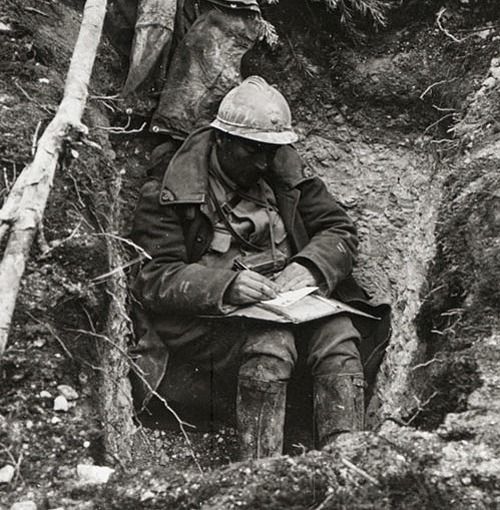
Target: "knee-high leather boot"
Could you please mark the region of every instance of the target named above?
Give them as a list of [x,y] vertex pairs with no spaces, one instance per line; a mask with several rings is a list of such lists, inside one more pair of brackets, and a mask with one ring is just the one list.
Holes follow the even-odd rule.
[[340,433],[363,430],[364,424],[364,380],[362,376],[352,375],[323,375],[314,377],[314,411],[317,436],[317,445],[320,449],[333,442]]
[[242,460],[281,455],[283,446],[283,431],[284,427],[287,383],[278,381],[267,382],[240,377],[238,381],[237,402],[236,410],[237,414],[237,424],[240,443],[240,455]]

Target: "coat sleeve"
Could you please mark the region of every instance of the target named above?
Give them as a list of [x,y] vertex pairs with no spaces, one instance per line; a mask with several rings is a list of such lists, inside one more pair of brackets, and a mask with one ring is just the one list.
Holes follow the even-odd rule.
[[131,238],[137,244],[152,258],[144,264],[137,277],[134,286],[134,294],[145,309],[156,313],[169,312],[181,313],[185,315],[218,314],[225,312],[223,301],[224,294],[238,273],[231,270],[210,268],[197,263],[189,263],[182,226],[177,210],[174,206],[161,206],[159,200],[160,184],[158,180],[150,180],[142,187],[135,215]]
[[343,209],[328,192],[324,183],[318,177],[303,180],[297,187],[301,193],[298,205],[298,212],[303,222],[310,241],[291,260],[302,264],[311,269],[313,273],[319,274],[326,294],[330,295],[338,284],[350,275],[357,255],[358,240],[356,229],[352,221]]

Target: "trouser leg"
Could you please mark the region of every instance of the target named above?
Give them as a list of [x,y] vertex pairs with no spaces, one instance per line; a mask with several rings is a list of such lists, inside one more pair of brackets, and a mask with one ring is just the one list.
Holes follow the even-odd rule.
[[359,351],[357,346],[360,339],[359,333],[354,327],[350,318],[346,315],[340,315],[317,324],[310,339],[308,360],[313,376],[314,415],[318,446],[322,447],[330,443],[342,432],[362,430],[364,425],[364,384],[363,371]]
[[240,442],[241,459],[258,458],[281,455],[283,446],[283,433],[286,403],[286,387],[297,357],[293,334],[289,330],[282,328],[265,328],[259,327],[254,329],[249,333],[242,349],[243,360],[239,370],[237,394],[237,423]]

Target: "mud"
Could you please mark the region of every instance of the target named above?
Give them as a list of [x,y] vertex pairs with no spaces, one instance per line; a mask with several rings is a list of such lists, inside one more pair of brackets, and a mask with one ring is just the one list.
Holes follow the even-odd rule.
[[[340,34],[325,30],[329,22],[318,6],[305,9],[293,1],[267,9],[281,36],[281,45],[274,52],[259,46],[245,61],[244,74],[258,73],[279,86],[290,99],[301,141],[297,146],[312,171],[321,176],[355,220],[361,236],[361,256],[355,274],[372,293],[393,303],[393,334],[369,409],[369,432],[345,436],[332,451],[312,452],[304,424],[289,422],[288,456],[274,460],[225,466],[235,459],[235,430],[227,423],[189,432],[189,446],[174,421],[136,430],[134,462],[126,466],[126,457],[111,458],[103,451],[110,425],[102,411],[102,363],[111,353],[95,335],[126,336],[124,279],[94,280],[122,263],[129,256],[120,241],[112,245],[105,232],[124,236],[152,148],[160,141],[144,133],[111,135],[108,125],[140,127],[148,110],[126,111],[128,105],[113,97],[123,82],[124,61],[105,40],[94,74],[85,122],[91,127],[90,140],[99,146],[78,143],[70,148],[59,172],[44,223],[45,242],[34,247],[18,304],[16,320],[1,367],[0,428],[0,464],[18,465],[13,483],[0,486],[0,508],[30,497],[42,508],[378,508],[496,508],[500,506],[499,364],[498,225],[498,96],[500,88],[496,57],[499,53],[498,12],[489,4],[452,2],[442,23],[463,42],[454,41],[434,24],[440,2],[407,3],[394,12],[391,29],[371,36],[369,45],[357,46]],[[0,139],[0,200],[29,158],[36,128],[42,129],[54,112],[61,95],[65,71],[80,18],[73,3],[8,1],[0,7],[0,18],[14,29],[0,37]],[[113,463],[118,472],[110,485],[98,490],[79,487],[75,474],[76,463]],[[52,411],[53,398],[41,397],[42,389],[57,396],[57,385],[64,382],[76,388],[80,397],[66,414]],[[24,6],[43,10],[45,16],[26,10]]]

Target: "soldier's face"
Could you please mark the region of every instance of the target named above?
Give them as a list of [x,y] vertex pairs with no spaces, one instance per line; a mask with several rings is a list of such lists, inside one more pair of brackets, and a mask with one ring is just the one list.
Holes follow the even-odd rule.
[[238,186],[244,189],[248,189],[262,177],[269,168],[275,155],[278,145],[266,144],[232,136],[223,135],[217,138],[217,156],[222,169]]

